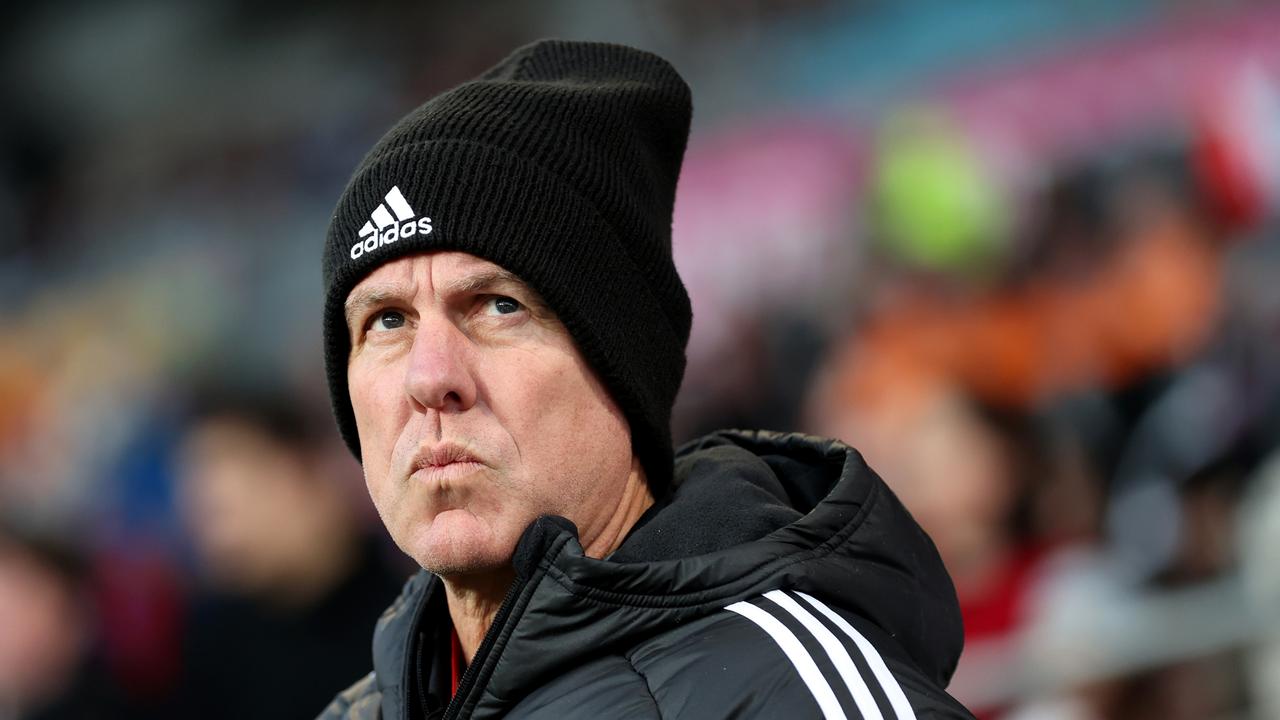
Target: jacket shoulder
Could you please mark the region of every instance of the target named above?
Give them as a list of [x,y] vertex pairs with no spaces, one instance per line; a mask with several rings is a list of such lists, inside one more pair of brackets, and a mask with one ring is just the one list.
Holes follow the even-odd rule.
[[635,647],[628,658],[648,686],[664,718],[788,717],[797,720],[809,718],[969,718],[973,717],[920,669],[891,637],[862,618],[805,593],[777,590],[731,605],[700,620],[663,633]]
[[370,673],[337,695],[318,717],[317,720],[380,720],[381,695],[376,686],[374,673]]

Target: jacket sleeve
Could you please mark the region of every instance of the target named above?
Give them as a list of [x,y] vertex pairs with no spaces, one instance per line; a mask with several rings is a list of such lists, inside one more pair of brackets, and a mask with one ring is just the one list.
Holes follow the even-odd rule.
[[381,720],[381,695],[376,687],[374,674],[370,673],[337,695],[318,717],[317,720]]

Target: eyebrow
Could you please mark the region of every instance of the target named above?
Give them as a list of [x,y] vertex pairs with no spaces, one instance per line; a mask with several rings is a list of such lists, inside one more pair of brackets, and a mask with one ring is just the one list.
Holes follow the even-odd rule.
[[538,292],[531,286],[516,275],[502,268],[495,268],[462,278],[446,286],[443,295],[468,294],[487,291],[491,292],[505,290],[518,289],[521,301],[534,317],[544,320],[555,317]]
[[[515,274],[500,268],[496,268],[466,276],[446,285],[443,290],[444,295],[468,294],[486,290],[496,289],[511,285],[517,286],[527,294],[526,305],[530,305],[532,310],[545,310],[545,304],[537,293]],[[344,312],[348,328],[370,308],[381,306],[391,300],[402,298],[410,294],[410,287],[400,283],[393,283],[353,291],[345,303]]]
[[353,327],[353,323],[370,308],[380,306],[393,299],[405,296],[408,292],[408,287],[398,284],[394,284],[354,290],[347,300],[344,307],[344,314],[348,328]]
[[503,285],[514,284],[524,288],[528,287],[524,282],[511,272],[499,268],[482,272],[462,278],[446,286],[444,294],[469,293],[492,288]]

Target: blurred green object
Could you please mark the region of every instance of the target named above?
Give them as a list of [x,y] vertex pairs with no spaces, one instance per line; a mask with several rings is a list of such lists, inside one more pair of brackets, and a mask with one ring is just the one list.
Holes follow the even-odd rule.
[[898,261],[912,268],[952,275],[977,276],[987,275],[1001,264],[1008,251],[1006,210],[998,189],[986,175],[971,145],[943,113],[929,108],[916,108],[888,117],[878,141],[874,183],[878,237],[883,248]]

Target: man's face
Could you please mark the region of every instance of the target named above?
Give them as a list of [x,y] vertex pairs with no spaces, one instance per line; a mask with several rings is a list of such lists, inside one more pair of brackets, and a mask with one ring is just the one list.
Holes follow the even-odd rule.
[[507,567],[521,532],[540,514],[557,514],[577,524],[584,543],[602,529],[618,505],[633,462],[628,424],[561,324],[528,286],[495,264],[461,252],[438,252],[408,257],[385,264],[354,287],[347,300],[347,322],[352,348],[348,366],[348,381],[369,491],[382,519],[400,548],[426,569],[446,576]]

